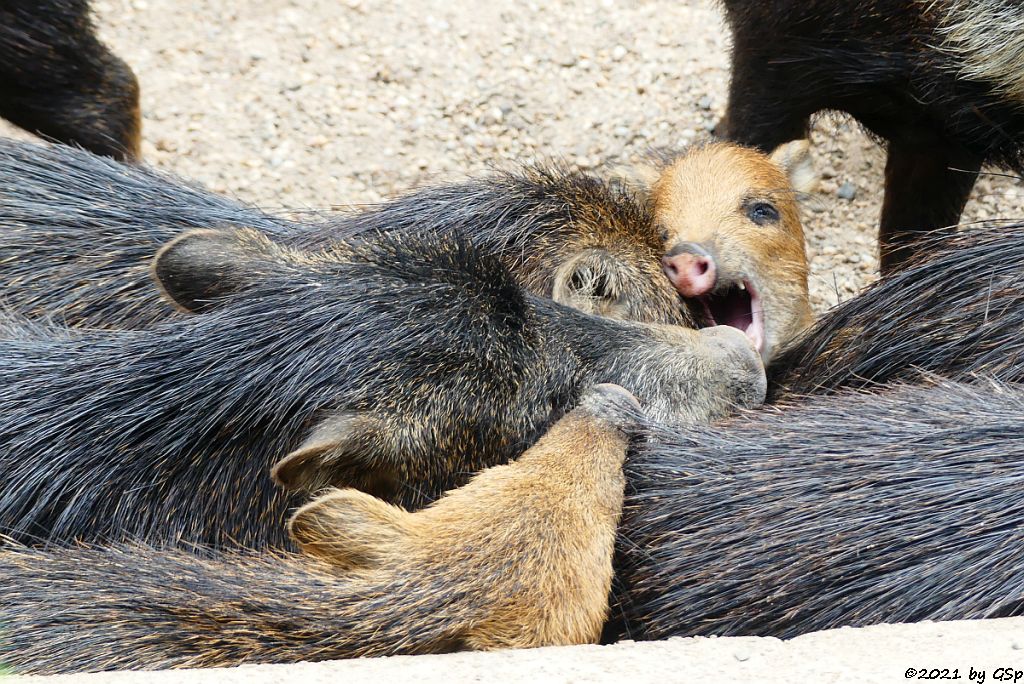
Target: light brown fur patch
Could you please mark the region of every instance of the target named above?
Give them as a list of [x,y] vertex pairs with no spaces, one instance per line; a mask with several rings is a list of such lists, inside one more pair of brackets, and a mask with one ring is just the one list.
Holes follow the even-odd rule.
[[[807,161],[806,142],[798,141],[781,146],[771,157],[757,151],[730,143],[715,142],[695,147],[665,167],[651,189],[655,221],[664,238],[666,252],[679,243],[697,243],[714,254],[720,279],[748,279],[756,286],[764,304],[768,342],[775,351],[812,321],[807,284],[808,266],[797,195],[813,185],[814,178]],[[775,225],[757,225],[746,215],[746,207],[756,200],[767,200],[778,210],[780,219]]]
[[412,514],[356,490],[335,490],[297,510],[288,528],[303,550],[373,585],[404,579],[451,595],[449,638],[469,649],[517,648],[597,642],[605,619],[612,574],[612,555],[624,488],[623,463],[628,441],[601,394],[592,393],[581,406],[555,424],[537,443],[513,463],[488,469],[426,508]]

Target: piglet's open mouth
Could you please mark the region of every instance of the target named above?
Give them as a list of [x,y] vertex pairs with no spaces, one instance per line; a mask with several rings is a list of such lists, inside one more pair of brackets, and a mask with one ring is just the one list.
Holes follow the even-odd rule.
[[723,325],[738,328],[746,334],[758,352],[763,355],[765,350],[765,334],[763,308],[761,300],[756,290],[749,281],[744,280],[738,283],[718,286],[712,293],[693,298],[703,308],[708,326]]

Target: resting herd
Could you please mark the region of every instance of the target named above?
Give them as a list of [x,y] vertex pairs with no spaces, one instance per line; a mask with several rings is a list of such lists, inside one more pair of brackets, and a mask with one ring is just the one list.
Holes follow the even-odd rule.
[[[1024,36],[1006,28],[1024,20],[1024,9],[1000,0],[869,0],[863,3],[721,0],[734,39],[729,104],[713,138],[633,165],[589,173],[552,162],[417,190],[355,212],[285,218],[199,188],[141,163],[139,85],[130,68],[98,41],[85,0],[0,6],[0,116],[54,141],[0,143],[0,665],[27,674],[233,665],[647,639],[708,634],[789,636],[846,625],[1024,615],[1024,428],[1024,223],[954,228],[982,164],[1024,170]],[[880,234],[881,278],[859,295],[813,319],[799,199],[817,184],[806,135],[809,118],[826,109],[846,112],[889,145]]]

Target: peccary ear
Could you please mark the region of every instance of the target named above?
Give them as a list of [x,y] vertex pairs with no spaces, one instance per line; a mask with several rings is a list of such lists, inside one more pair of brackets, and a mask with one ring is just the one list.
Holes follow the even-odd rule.
[[345,570],[376,567],[385,559],[395,554],[397,545],[411,535],[411,513],[367,494],[353,489],[333,490],[299,508],[288,522],[288,532],[304,553],[320,557]]
[[350,486],[381,496],[392,495],[396,490],[398,477],[392,465],[378,456],[386,447],[382,427],[377,419],[364,414],[342,413],[325,418],[301,445],[272,466],[271,476],[278,485],[290,491],[315,492],[329,486]]
[[811,192],[816,189],[819,179],[812,162],[809,142],[803,138],[779,145],[769,156],[783,171],[788,177],[793,188],[799,192]]
[[555,272],[552,288],[552,300],[591,314],[621,318],[627,314],[625,299],[621,291],[621,271],[625,266],[605,249],[589,249],[584,250],[568,259]]
[[655,184],[659,179],[664,169],[664,164],[659,164],[657,160],[651,159],[644,159],[636,162],[619,164],[611,168],[609,174],[609,180],[619,184],[643,198],[649,198]]
[[219,230],[209,229],[197,229],[186,232],[167,243],[157,252],[152,264],[152,275],[166,297],[182,310],[199,313],[214,308],[219,300],[243,290],[271,265],[280,260],[279,248],[262,234],[250,229]]

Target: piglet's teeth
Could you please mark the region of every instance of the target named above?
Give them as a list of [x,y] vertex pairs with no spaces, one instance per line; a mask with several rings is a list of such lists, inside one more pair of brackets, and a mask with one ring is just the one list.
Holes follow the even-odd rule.
[[745,282],[740,282],[739,287],[740,290],[746,290],[746,286]]

